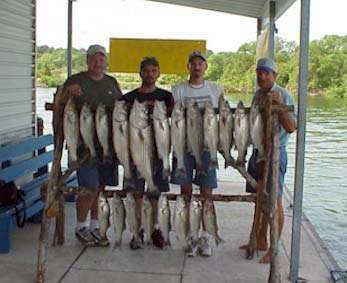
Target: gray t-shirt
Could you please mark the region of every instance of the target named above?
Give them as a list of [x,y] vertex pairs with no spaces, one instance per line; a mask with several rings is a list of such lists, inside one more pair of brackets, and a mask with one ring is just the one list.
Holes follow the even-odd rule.
[[187,81],[180,84],[172,88],[172,92],[174,99],[175,103],[179,101],[183,102],[183,104],[186,108],[188,101],[192,100],[197,102],[200,108],[204,107],[206,102],[211,102],[214,108],[218,108],[218,104],[220,96],[223,92],[223,87],[212,81],[205,80],[202,86],[197,88],[190,85]]
[[80,111],[84,103],[87,102],[90,104],[93,111],[96,111],[97,106],[102,102],[111,110],[113,109],[114,101],[122,97],[122,93],[119,87],[118,83],[115,78],[105,74],[104,78],[100,80],[94,80],[89,77],[86,72],[80,72],[82,73],[75,74],[69,77],[65,82],[64,87],[66,87],[72,84],[76,84],[80,85],[82,94],[75,100],[78,111]]

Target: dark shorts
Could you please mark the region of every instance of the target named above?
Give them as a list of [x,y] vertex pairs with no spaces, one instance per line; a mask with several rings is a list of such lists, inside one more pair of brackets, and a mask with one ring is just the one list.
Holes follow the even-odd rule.
[[[279,179],[278,194],[278,198],[281,198],[283,194],[284,180],[285,175],[287,167],[287,154],[285,146],[281,146],[280,149]],[[251,157],[248,163],[248,167],[247,170],[253,178],[257,181],[260,179],[259,173],[257,169],[257,161],[256,163],[258,151],[254,149]],[[256,193],[256,191],[248,182],[246,185],[246,192],[252,193]],[[271,185],[271,181],[267,186],[267,193],[268,191],[269,193]]]
[[[186,172],[186,176],[182,177],[178,177],[176,172],[177,166],[177,158],[173,157],[171,178],[170,182],[179,185],[183,185],[193,183],[199,187],[213,189],[217,188],[217,184],[216,169],[214,168],[207,170],[206,174],[196,174],[196,169],[195,171],[196,165],[195,159],[190,153],[186,153],[184,161]],[[203,164],[207,167],[209,167],[210,161],[210,155],[208,152],[204,152],[202,158]]]
[[[132,172],[132,178],[129,180],[124,180],[123,183],[123,189],[127,191],[134,192],[144,192],[145,188],[145,179],[141,177],[137,170],[135,168]],[[163,179],[162,170],[162,166],[157,166],[159,167],[154,170],[154,174],[153,179],[154,183],[157,187],[160,192],[167,192],[170,190],[169,185],[168,177],[164,178]],[[162,162],[158,160],[157,162]]]
[[83,164],[77,171],[78,182],[80,186],[97,189],[106,185],[113,186],[118,186],[118,165],[115,164],[109,165],[104,164],[99,161],[90,161],[90,162]]

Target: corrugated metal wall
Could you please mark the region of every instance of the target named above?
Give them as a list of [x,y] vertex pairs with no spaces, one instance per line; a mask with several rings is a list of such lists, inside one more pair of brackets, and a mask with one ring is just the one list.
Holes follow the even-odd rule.
[[25,137],[33,135],[35,123],[35,48],[36,0],[1,0],[0,3],[0,145],[2,145]]

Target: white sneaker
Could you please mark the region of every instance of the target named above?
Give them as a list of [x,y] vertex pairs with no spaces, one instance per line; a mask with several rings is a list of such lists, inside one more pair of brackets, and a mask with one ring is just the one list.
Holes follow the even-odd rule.
[[191,238],[189,238],[188,241],[188,246],[186,250],[186,253],[188,257],[193,257],[197,256],[198,252],[198,247],[199,249],[197,241],[195,241]]
[[199,238],[199,251],[202,256],[208,257],[212,256],[212,248],[210,242],[210,237],[206,235],[204,235]]

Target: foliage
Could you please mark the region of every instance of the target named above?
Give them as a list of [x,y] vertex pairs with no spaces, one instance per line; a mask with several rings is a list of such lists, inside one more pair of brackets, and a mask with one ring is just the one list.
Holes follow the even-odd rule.
[[[310,93],[319,94],[327,94],[328,96],[345,97],[347,92],[347,36],[343,36],[329,35],[319,40],[315,40],[310,43],[308,88]],[[253,92],[255,85],[255,58],[256,42],[244,43],[236,52],[224,52],[214,53],[208,49],[207,55],[208,67],[206,74],[206,78],[210,80],[217,81],[224,86],[226,92],[248,93]],[[37,47],[37,82],[39,86],[53,87],[63,83],[66,77],[66,50],[61,48],[53,48],[45,45]],[[299,48],[295,42],[285,40],[280,38],[276,38],[275,47],[275,57],[279,70],[278,83],[295,93],[297,89]],[[139,86],[140,82],[138,74],[115,74],[123,90],[132,89]],[[72,49],[73,65],[73,74],[85,69],[85,49]],[[159,80],[159,85],[168,89],[186,78],[185,76],[162,74]]]

